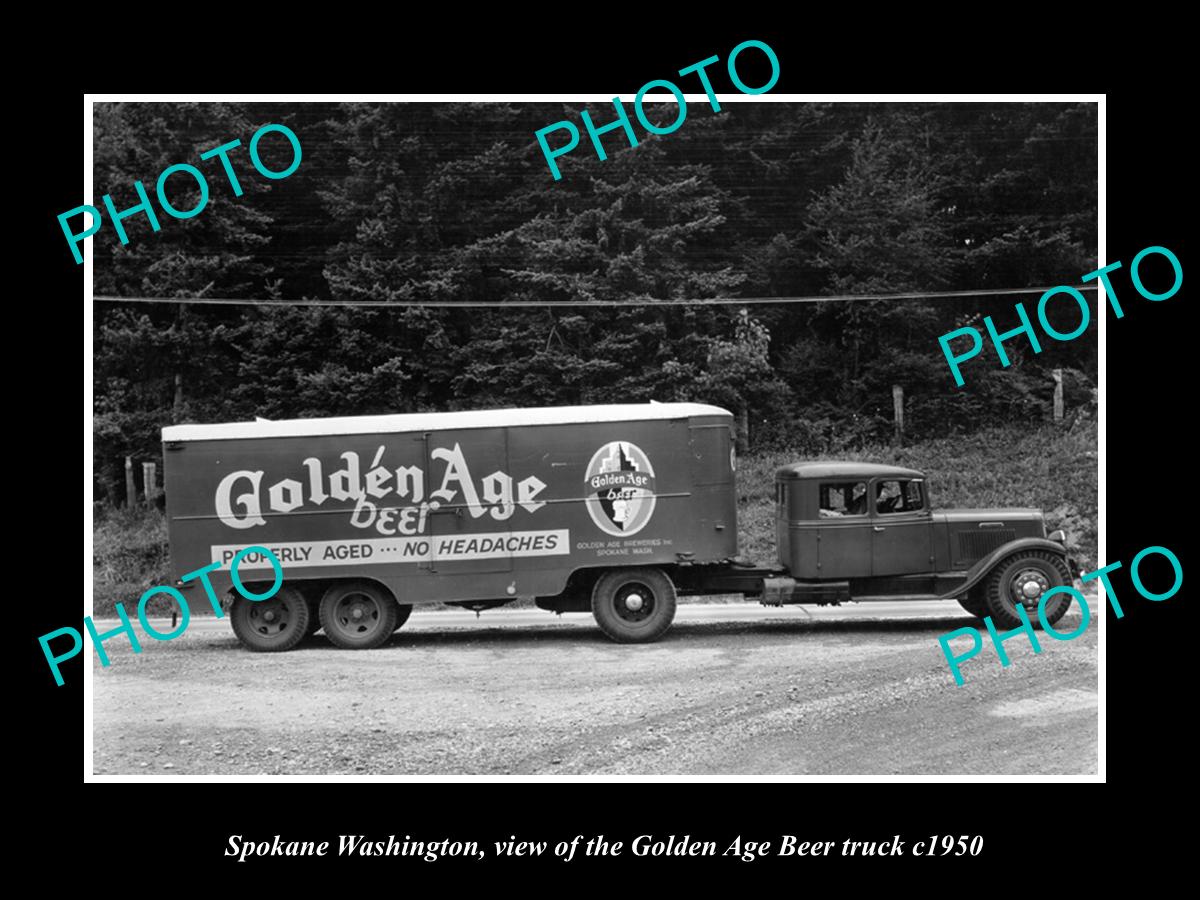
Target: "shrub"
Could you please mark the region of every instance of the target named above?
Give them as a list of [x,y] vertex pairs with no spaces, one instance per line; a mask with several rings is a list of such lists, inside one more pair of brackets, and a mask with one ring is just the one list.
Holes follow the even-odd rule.
[[[120,601],[131,616],[135,614],[136,605],[142,594],[151,587],[169,583],[169,558],[165,516],[159,510],[136,507],[119,509],[97,507],[93,530],[94,616],[114,615],[116,602]],[[148,605],[149,609],[157,613],[169,612],[174,606],[168,598],[155,597]]]

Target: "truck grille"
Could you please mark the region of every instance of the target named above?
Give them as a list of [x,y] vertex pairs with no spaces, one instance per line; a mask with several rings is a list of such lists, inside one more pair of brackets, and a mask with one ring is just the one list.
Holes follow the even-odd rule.
[[959,537],[959,550],[961,557],[967,560],[974,560],[978,559],[1007,542],[1015,539],[1015,531],[1011,529],[983,529],[972,532],[960,532]]

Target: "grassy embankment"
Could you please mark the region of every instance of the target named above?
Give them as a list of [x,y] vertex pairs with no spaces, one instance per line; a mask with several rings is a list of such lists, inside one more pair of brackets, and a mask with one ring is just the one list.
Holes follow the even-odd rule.
[[[836,458],[900,464],[925,471],[934,507],[1035,507],[1045,510],[1048,529],[1065,528],[1075,560],[1089,569],[1095,564],[1097,537],[1097,435],[1094,421],[1080,423],[1071,431],[1048,425],[1036,428],[1021,426],[985,430],[973,436],[938,439],[899,449],[880,447],[838,453]],[[148,587],[169,583],[165,520],[155,510],[111,511],[97,518],[94,534],[95,615],[111,615],[118,600],[132,616],[138,599]],[[797,454],[779,453],[749,455],[738,461],[740,554],[762,564],[775,560],[773,472],[778,466],[801,459]],[[158,598],[151,603],[158,610],[171,608]],[[194,611],[205,613],[206,605]]]

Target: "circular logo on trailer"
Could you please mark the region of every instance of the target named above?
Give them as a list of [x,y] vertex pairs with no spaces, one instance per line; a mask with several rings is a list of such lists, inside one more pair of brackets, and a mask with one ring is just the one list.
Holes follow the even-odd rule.
[[625,536],[637,533],[648,523],[654,511],[656,500],[654,470],[646,454],[634,444],[617,440],[601,447],[591,459],[585,475],[585,499],[588,510],[595,524],[603,531],[614,536]]

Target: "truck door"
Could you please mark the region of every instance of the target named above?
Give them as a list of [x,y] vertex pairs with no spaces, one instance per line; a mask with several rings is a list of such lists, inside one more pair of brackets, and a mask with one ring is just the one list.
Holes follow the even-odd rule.
[[817,559],[816,573],[806,572],[801,559],[801,570],[806,576],[824,579],[862,578],[868,568],[871,550],[871,526],[865,503],[867,485],[861,480],[821,481],[818,486],[817,522],[813,522],[812,532],[816,537]]
[[[511,518],[514,511],[512,491],[505,488],[509,470],[506,428],[431,432],[426,438],[429,499],[441,505],[429,514],[430,560],[431,571],[440,575],[448,575],[507,572],[513,569],[512,554],[507,549]],[[470,593],[478,594],[477,585]]]
[[932,573],[934,564],[932,552],[932,516],[926,505],[923,480],[917,479],[880,478],[872,482],[869,496],[875,500],[872,504],[871,537],[872,576],[883,576]]

